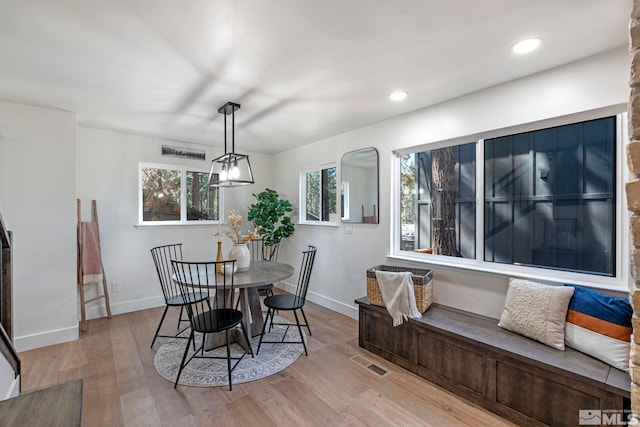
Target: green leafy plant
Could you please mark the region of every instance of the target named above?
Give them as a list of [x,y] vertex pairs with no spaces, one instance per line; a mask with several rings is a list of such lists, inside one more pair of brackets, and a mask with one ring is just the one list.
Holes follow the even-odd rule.
[[279,244],[281,240],[292,235],[295,229],[293,224],[289,215],[293,208],[290,202],[280,198],[279,194],[275,191],[268,188],[258,194],[252,194],[258,200],[248,207],[248,219],[253,222],[264,242],[265,246],[275,246]]

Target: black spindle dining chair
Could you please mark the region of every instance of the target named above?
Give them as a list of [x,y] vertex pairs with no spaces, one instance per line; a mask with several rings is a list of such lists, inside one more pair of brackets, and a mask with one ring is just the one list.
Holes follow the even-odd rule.
[[[216,274],[216,266],[222,271],[228,270],[234,271],[236,260],[209,262],[186,262],[173,260],[172,266],[183,297],[189,303],[186,307],[191,327],[191,332],[174,385],[176,388],[185,365],[195,358],[216,359],[227,359],[229,390],[232,390],[232,372],[240,361],[249,352],[253,356],[248,335],[243,323],[243,313],[235,308],[234,274]],[[226,357],[209,355],[205,355],[204,350],[207,334],[224,333],[226,340]],[[241,356],[231,356],[229,331],[239,325],[247,345]],[[202,345],[187,359],[190,343],[195,340],[195,333],[202,333]],[[208,296],[203,300],[190,300],[195,290]],[[236,362],[231,366],[232,359]]]
[[[184,307],[187,303],[184,299],[181,293],[178,285],[172,278],[173,273],[170,260],[182,260],[182,243],[177,244],[170,244],[156,247],[151,249],[151,253],[162,290],[165,302],[165,308],[151,344],[152,349],[155,342],[158,337],[171,338],[182,338],[187,339],[186,336],[179,335],[189,327],[179,330],[182,322],[188,322],[188,318],[183,318]],[[178,332],[174,335],[161,335],[160,331],[169,307],[180,307],[180,313],[177,326]],[[206,295],[196,291],[188,299],[200,301],[205,299]]]
[[[259,354],[261,343],[276,344],[283,344],[290,326],[297,326],[300,337],[300,341],[287,342],[286,344],[295,343],[302,343],[306,355],[308,354],[301,326],[306,326],[311,336],[310,326],[303,309],[305,303],[311,274],[316,254],[316,247],[309,245],[308,250],[304,251],[295,294],[279,294],[270,296],[264,299],[264,303],[268,310],[265,319],[258,347],[256,354]],[[269,330],[270,332],[273,325],[287,325],[281,341],[265,341],[263,340],[267,324],[270,317]],[[275,311],[293,311],[296,323],[278,323],[274,322]],[[301,324],[298,317],[297,310],[300,310],[305,322]]]

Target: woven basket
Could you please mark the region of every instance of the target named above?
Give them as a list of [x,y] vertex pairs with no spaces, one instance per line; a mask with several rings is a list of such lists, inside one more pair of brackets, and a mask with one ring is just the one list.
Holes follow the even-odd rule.
[[423,313],[429,308],[433,301],[433,288],[432,271],[427,269],[420,269],[401,267],[383,265],[379,265],[371,268],[366,271],[367,283],[367,298],[370,303],[377,306],[385,307],[384,303],[375,272],[378,271],[401,272],[411,272],[414,286],[414,293],[418,310]]

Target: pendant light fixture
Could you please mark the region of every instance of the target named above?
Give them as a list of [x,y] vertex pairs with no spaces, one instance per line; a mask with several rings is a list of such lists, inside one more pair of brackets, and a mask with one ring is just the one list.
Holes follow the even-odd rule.
[[[225,115],[224,120],[224,146],[225,154],[213,160],[212,163],[209,178],[209,186],[218,187],[229,187],[253,184],[254,181],[248,155],[239,154],[235,153],[235,111],[240,108],[240,104],[228,102],[218,109],[218,112]],[[231,115],[231,151],[227,152],[227,116]]]

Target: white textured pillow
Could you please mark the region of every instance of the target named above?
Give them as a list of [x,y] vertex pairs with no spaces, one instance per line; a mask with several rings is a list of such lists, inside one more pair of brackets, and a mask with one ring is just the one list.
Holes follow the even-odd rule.
[[503,328],[543,343],[560,350],[565,350],[564,335],[564,325],[569,303],[574,291],[572,287],[566,286],[551,286],[520,279],[510,278],[504,309],[498,325]]

